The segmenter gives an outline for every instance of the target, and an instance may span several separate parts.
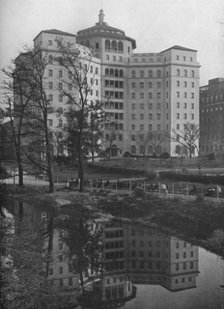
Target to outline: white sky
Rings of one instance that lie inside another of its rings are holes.
[[[125,31],[126,35],[135,39],[137,44],[136,52],[158,52],[168,48],[174,45],[179,45],[198,50],[198,60],[201,65],[200,75],[201,77],[200,85],[206,85],[209,79],[217,77],[224,77],[224,0],[0,0],[0,68],[5,67],[9,64],[11,59],[15,58],[22,49],[23,44],[26,43],[31,47],[33,43],[33,39],[40,31],[53,28],[72,33],[76,33],[80,30],[94,25],[98,20],[99,9],[103,7],[105,14],[105,20],[110,25],[121,29]],[[0,83],[2,78],[0,75]]]

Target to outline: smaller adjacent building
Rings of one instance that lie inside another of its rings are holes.
[[[202,155],[214,154],[216,156],[223,156],[224,152],[224,78],[217,78],[209,80],[207,86],[200,87],[200,151]]]

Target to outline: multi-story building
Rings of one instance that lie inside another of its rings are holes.
[[[224,148],[224,78],[216,78],[210,80],[206,86],[200,87],[200,151],[202,155],[214,154],[215,156],[219,155],[223,156]]]
[[[99,100],[104,103],[105,112],[104,135],[104,148],[112,148],[111,154],[121,156],[128,152],[134,155],[147,155],[160,154],[166,152],[173,156],[177,155],[177,148],[179,144],[173,137],[184,131],[188,123],[198,126],[199,122],[199,64],[197,60],[197,51],[179,46],[174,46],[157,53],[134,53],[136,46],[135,40],[127,36],[123,30],[109,26],[104,20],[104,11],[100,10],[98,22],[92,27],[78,31],[77,35],[63,32],[55,29],[42,31],[34,38],[34,46],[42,50],[44,56],[48,61],[45,74],[44,88],[48,97],[52,102],[54,110],[49,116],[49,125],[53,131],[58,131],[63,126],[64,118],[58,116],[66,105],[66,99],[62,94],[63,87],[69,87],[69,77],[65,69],[60,64],[59,54],[60,42],[69,47],[73,51],[79,51],[79,57],[83,58],[91,53],[90,62],[87,78],[92,87],[88,97],[89,102]],[[142,140],[146,141],[142,146]]]
[[[119,155],[129,152],[135,155],[144,153],[139,139],[139,135],[143,135],[153,132],[156,137],[156,142],[148,142],[146,154],[152,155],[155,151],[159,153],[166,152],[173,156],[177,155],[176,150],[178,143],[171,138],[174,132],[178,135],[178,131],[183,132],[187,123],[199,126],[199,64],[197,61],[197,51],[179,46],[174,46],[158,53],[133,53],[136,46],[135,40],[125,35],[125,31],[108,26],[104,19],[104,15],[103,10],[100,10],[98,23],[94,26],[77,32],[77,41],[81,44],[89,47],[93,50],[94,56],[101,58],[102,99],[105,103],[105,110],[109,120],[105,124],[105,139],[109,142],[111,133],[113,136],[113,145]]]

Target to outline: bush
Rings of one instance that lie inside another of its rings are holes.
[[[162,159],[166,159],[170,158],[170,154],[166,152],[162,153],[159,157]]]

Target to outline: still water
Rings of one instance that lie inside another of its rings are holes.
[[[6,238],[6,247],[3,254],[11,257],[13,262],[12,267],[16,274],[17,286],[19,281],[25,282],[23,272],[26,268],[26,277],[43,275],[45,283],[41,282],[34,290],[38,290],[40,285],[47,284],[49,292],[38,308],[87,308],[164,309],[178,308],[187,309],[217,309],[224,308],[224,279],[224,260],[218,256],[178,238],[168,234],[160,229],[154,228],[144,225],[123,220],[92,219],[85,214],[78,212],[73,209],[56,210],[50,207],[48,212],[44,207],[36,207],[21,203],[15,203],[11,201],[6,207],[12,222],[9,234]],[[20,285],[20,292],[28,289],[30,294],[30,287]],[[38,265],[37,272],[33,271],[33,264]],[[13,308],[13,304],[9,302],[8,308]],[[57,302],[53,294],[52,290],[57,296]],[[30,255],[34,263],[30,263]],[[29,263],[23,262],[29,258]]]

